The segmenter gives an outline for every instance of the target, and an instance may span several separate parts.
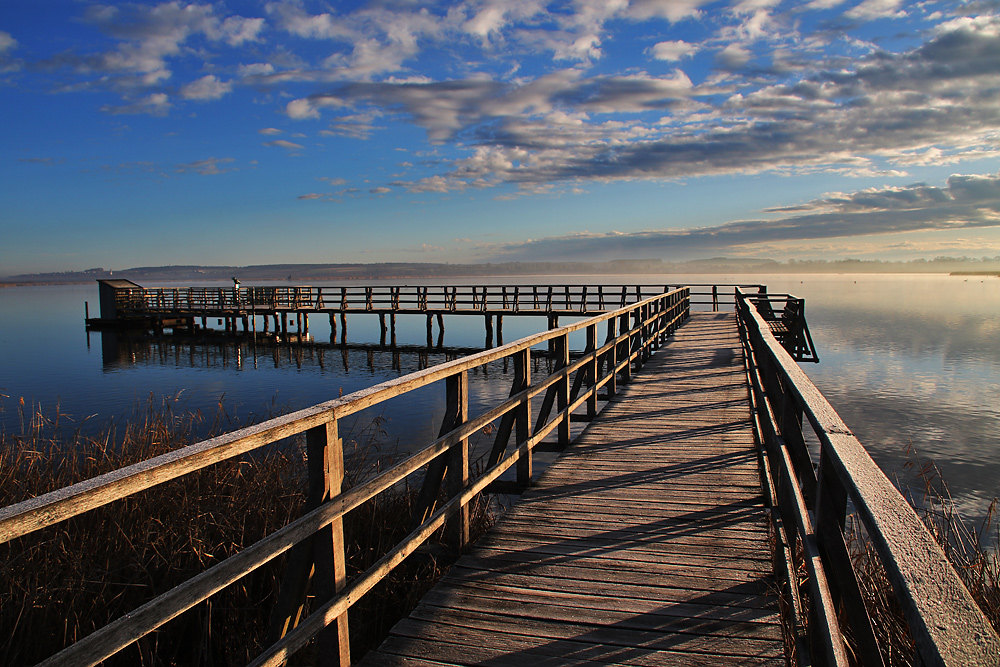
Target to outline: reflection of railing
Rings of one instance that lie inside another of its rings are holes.
[[[117,290],[116,298],[117,311],[126,314],[205,314],[276,310],[403,313],[459,313],[482,312],[521,314],[591,314],[620,308],[655,295],[678,289],[681,285],[506,285],[452,286],[342,286],[338,287],[282,286],[197,288],[131,288]],[[689,285],[693,306],[707,306],[716,311],[733,303],[736,287],[760,290],[761,285],[703,284]]]
[[[762,444],[762,477],[771,500],[773,522],[781,551],[775,559],[784,569],[784,591],[790,601],[798,654],[822,665],[883,665],[880,650],[844,537],[847,508],[851,504],[875,548],[902,609],[922,665],[997,665],[1000,654],[1000,640],[925,525],[878,467],[821,394],[775,338],[755,294],[738,301],[738,319],[744,347],[756,428]],[[814,468],[805,440],[803,425],[807,423],[819,441],[818,470]],[[800,592],[799,572],[807,573],[807,581]],[[857,659],[849,662],[846,645],[850,645]]]
[[[315,590],[337,590],[333,598],[316,600],[311,615],[265,650],[254,664],[278,664],[320,633],[338,643],[340,665],[350,664],[346,611],[443,526],[450,546],[460,550],[469,540],[468,505],[506,471],[515,467],[518,485],[528,485],[532,476],[532,450],[553,431],[564,446],[569,441],[572,412],[584,410],[589,418],[596,414],[599,389],[611,396],[690,313],[689,290],[679,289],[619,309],[396,379],[298,412],[205,441],[37,498],[0,510],[0,542],[4,542],[192,472],[298,434],[306,435],[311,496],[318,499],[301,518],[69,647],[42,664],[89,665],[99,663],[283,553],[291,550],[289,561],[302,567],[289,567],[275,617],[279,628],[286,617],[294,627],[302,600],[287,592],[301,590],[310,574],[314,542],[318,540],[334,564],[315,562]],[[446,410],[439,438],[375,479],[343,492],[343,450],[338,431],[339,419],[429,385],[445,386]],[[415,514],[416,529],[369,569],[348,583],[344,567],[343,515],[421,471],[424,479]],[[508,359],[515,371],[508,398],[477,416],[469,416],[468,373],[484,364]],[[486,471],[470,480],[468,437],[499,421]],[[532,381],[530,348],[551,343],[556,353],[555,370],[539,381]],[[570,362],[569,334],[582,331],[586,336],[586,349],[578,359]],[[606,325],[606,340],[598,342],[598,325]],[[532,411],[532,400],[541,397],[540,410]]]

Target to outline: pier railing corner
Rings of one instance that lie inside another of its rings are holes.
[[[844,537],[849,507],[871,541],[905,617],[919,665],[953,667],[1000,665],[1000,639],[935,539],[911,505],[893,485],[776,336],[760,305],[770,306],[756,294],[737,290],[737,317],[745,355],[752,411],[760,446],[760,465],[776,541],[775,567],[788,601],[789,615],[800,665],[883,665],[883,653]],[[799,572],[806,572],[806,584],[799,586]],[[818,443],[818,451],[811,452],[809,442]]]

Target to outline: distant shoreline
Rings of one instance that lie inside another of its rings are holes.
[[[475,279],[484,278],[567,275],[719,274],[944,274],[958,276],[1000,276],[1000,257],[979,259],[939,257],[934,259],[893,262],[874,260],[790,260],[785,262],[763,259],[716,258],[678,262],[665,262],[657,259],[615,260],[604,262],[522,262],[474,264],[396,263],[350,264],[289,264],[234,266],[207,266],[181,265],[108,270],[101,268],[76,271],[13,275],[0,278],[0,288],[46,284],[58,285],[85,284],[104,279],[126,279],[140,284],[152,282],[173,282],[230,281],[234,276],[245,282],[331,282],[353,280]]]

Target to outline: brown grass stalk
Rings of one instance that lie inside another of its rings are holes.
[[[301,513],[306,493],[302,442],[286,442],[204,469],[0,546],[0,665],[34,664],[285,525]],[[92,430],[87,419],[76,425],[57,409],[51,416],[19,400],[21,431],[15,434],[0,433],[0,508],[154,456],[241,424],[220,404],[214,416],[178,411],[176,398],[136,406],[129,417]],[[133,645],[105,664],[140,665],[244,665],[262,650],[272,607],[282,580],[283,557],[245,577]],[[397,619],[407,612],[447,564],[432,555],[412,557],[350,613],[355,656],[377,643]],[[409,508],[413,495],[406,486],[384,493],[345,517],[349,576],[362,571],[397,543],[408,531]],[[345,434],[345,454],[350,464],[347,487],[377,474],[387,462],[380,417],[358,432]],[[473,511],[479,532],[491,521],[490,509],[481,501]]]

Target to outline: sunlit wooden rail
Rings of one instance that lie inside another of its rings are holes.
[[[726,637],[739,637],[744,648],[727,655],[723,640],[681,624],[673,628],[689,641],[694,634],[702,644],[655,646],[695,664],[719,662],[728,655],[765,664],[781,659],[774,647],[775,612],[766,601],[743,603],[706,591],[707,605],[689,599],[697,586],[680,578],[669,584],[668,562],[658,549],[675,534],[708,535],[739,534],[745,545],[737,559],[752,562],[750,588],[770,577],[760,524],[766,504],[779,546],[774,574],[791,601],[790,622],[800,664],[847,665],[855,653],[859,664],[882,664],[869,623],[843,543],[846,510],[853,507],[880,552],[924,665],[996,665],[1000,642],[928,531],[775,338],[767,319],[756,309],[765,300],[757,290],[735,298],[742,351],[733,332],[686,354],[668,341],[704,320],[692,318],[690,290],[682,288],[647,297],[621,308],[440,365],[194,445],[0,510],[0,544],[127,496],[293,436],[305,434],[311,503],[301,518],[50,657],[44,665],[95,665],[287,551],[286,582],[271,619],[279,633],[252,665],[279,665],[310,641],[318,641],[325,661],[343,666],[351,663],[347,611],[402,561],[438,534],[455,553],[469,549],[469,505],[510,470],[516,486],[527,490],[535,479],[532,454],[544,443],[560,448],[571,444],[571,421],[591,420],[576,445],[580,458],[567,466],[553,465],[551,483],[580,489],[582,496],[562,498],[592,540],[604,538],[606,550],[637,546],[636,565],[620,570],[616,585],[632,585],[634,596],[613,595],[619,616],[595,607],[590,612],[607,621],[582,643],[618,646],[618,658],[655,641],[662,628],[627,627],[612,619],[647,614],[670,617],[649,610],[651,589],[674,589],[676,610],[702,609],[706,626],[735,621]],[[373,479],[345,491],[340,421],[362,410],[431,385],[442,387],[446,408],[439,438]],[[344,566],[343,516],[408,478],[421,485],[413,532],[364,573],[348,580]],[[694,405],[658,403],[650,396],[684,391],[694,378],[685,368],[709,359],[730,363],[719,374],[722,384],[688,388],[693,394],[714,394],[726,410],[704,409],[722,422],[697,422]],[[478,414],[469,414],[468,372],[499,360],[511,367],[509,395]],[[684,500],[669,492],[670,467],[710,487],[687,487],[687,499],[732,501],[729,510],[692,509],[682,518]],[[495,437],[485,471],[473,476],[469,464],[469,437],[495,426]],[[535,525],[532,510],[561,493],[539,484],[511,514],[509,521]],[[531,351],[550,347],[554,366],[543,378],[532,377]],[[481,546],[501,560],[516,556],[519,547],[490,536]],[[703,447],[667,447],[677,430],[704,432]],[[620,503],[628,521],[647,519],[630,530],[612,529],[604,515]],[[547,663],[560,665],[558,653],[580,638],[549,636]],[[611,492],[596,500],[615,478],[621,493],[641,492],[642,511]],[[296,613],[309,581],[315,597],[308,616],[299,620]],[[819,443],[819,459],[811,459],[802,428],[808,424]],[[591,606],[607,595],[563,592],[562,600],[589,598]],[[570,357],[570,336],[585,338],[582,355]],[[653,570],[655,579],[623,581],[637,570]],[[706,608],[719,603],[734,616],[725,620]],[[609,401],[605,425],[594,421],[603,402]],[[659,369],[646,380],[640,370],[653,362]],[[726,425],[744,441],[727,441]],[[738,597],[758,593],[736,588],[728,592]],[[625,387],[635,385],[635,397],[623,399]],[[746,637],[747,622],[763,633]],[[603,553],[569,554],[599,560]],[[420,666],[422,658],[406,658],[404,664]],[[620,646],[627,634],[638,646]],[[701,316],[735,322],[722,314]],[[798,572],[809,573],[801,587]]]
[[[114,298],[120,315],[175,314],[191,313],[198,316],[267,311],[406,314],[544,314],[589,315],[616,309],[677,288],[682,285],[644,284],[622,285],[597,284],[523,285],[420,285],[268,286],[149,288],[134,287],[117,290]],[[738,284],[685,285],[692,295],[692,306],[706,305],[715,310],[733,304],[734,287],[759,290],[762,285]]]
[[[881,471],[843,421],[775,337],[759,309],[760,295],[746,293],[737,295],[737,315],[747,363],[746,372],[760,446],[762,476],[772,509],[771,515],[779,549],[776,555],[777,573],[791,605],[790,622],[801,664],[828,665],[882,665],[884,661],[845,541],[848,511],[860,522],[879,555],[916,646],[918,665],[1000,665],[1000,639],[915,511]],[[810,451],[808,441],[818,446],[818,455]],[[806,583],[798,585],[804,571]]]

